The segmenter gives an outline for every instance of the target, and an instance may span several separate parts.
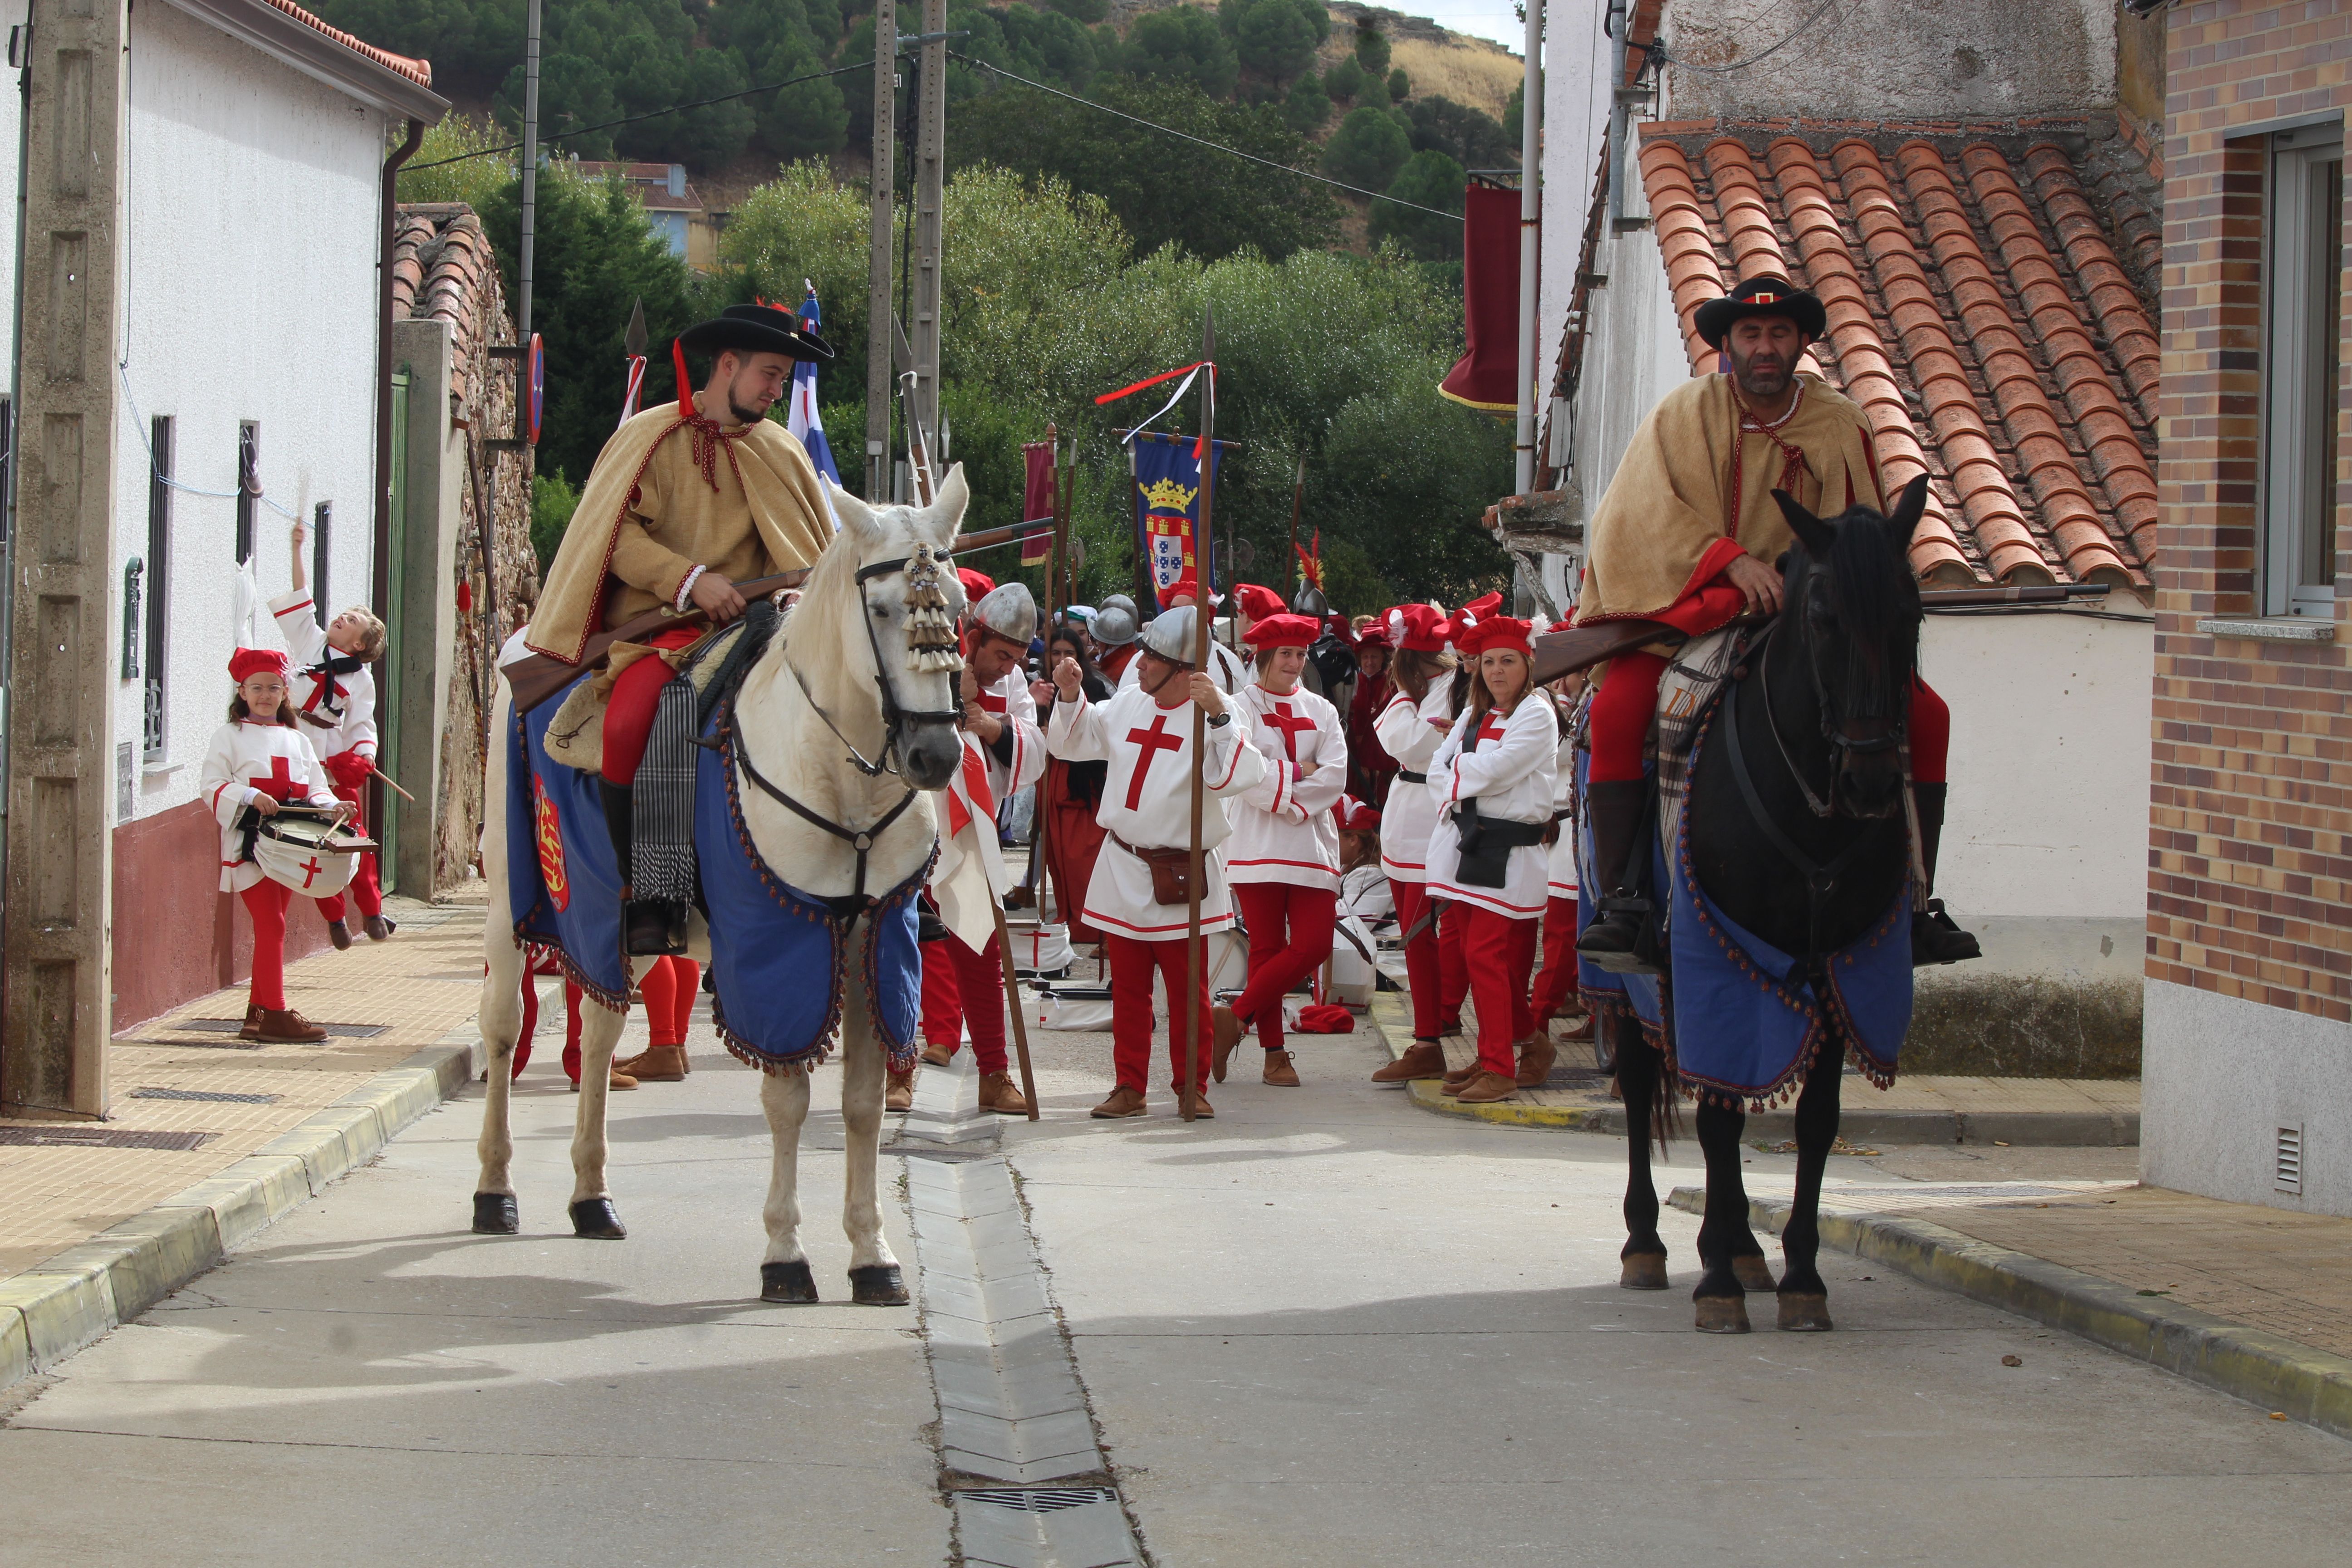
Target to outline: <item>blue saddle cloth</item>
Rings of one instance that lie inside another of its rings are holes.
[[[701,891],[711,935],[715,1026],[732,1055],[768,1072],[803,1071],[820,1063],[841,1016],[852,967],[894,1068],[912,1067],[919,998],[916,897],[928,877],[929,863],[871,903],[861,944],[847,940],[855,909],[837,913],[829,900],[797,890],[760,858],[741,814],[731,742],[724,728],[732,705],[721,704],[706,725],[705,738],[722,737],[718,747],[698,752],[694,819]],[[571,978],[604,1006],[625,1011],[629,968],[620,948],[620,876],[595,778],[545,756],[544,734],[562,704],[561,693],[518,718],[509,742],[508,877],[517,939],[552,949]]]
[[[1892,1083],[1913,1003],[1907,882],[1887,911],[1863,937],[1829,958],[1821,993],[1805,975],[1800,961],[1729,921],[1699,887],[1689,857],[1689,811],[1685,812],[1671,860],[1654,844],[1654,886],[1667,889],[1667,973],[1657,976],[1613,974],[1580,960],[1580,989],[1595,1007],[1626,1009],[1641,1021],[1649,1038],[1665,1047],[1679,1076],[1706,1093],[1759,1110],[1791,1096],[1831,1040],[1843,1036],[1858,1068],[1882,1089]],[[1580,826],[1580,886],[1597,890],[1589,824]],[[1580,900],[1580,926],[1591,923],[1598,896]],[[1590,757],[1579,752],[1580,792]]]

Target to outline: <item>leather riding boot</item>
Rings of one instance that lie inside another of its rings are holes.
[[[1602,891],[1596,917],[1580,936],[1577,945],[1579,952],[1611,973],[1655,973],[1656,969],[1635,955],[1648,912],[1648,901],[1635,898],[1626,887],[1651,785],[1645,781],[1609,781],[1590,783],[1584,795],[1592,826],[1595,862]]]
[[[633,798],[630,787],[599,778],[598,787],[615,855],[622,889],[623,952],[629,956],[669,956],[684,953],[683,911],[664,901],[633,900],[629,884],[633,870]]]
[[[1982,957],[1980,943],[1973,934],[1961,930],[1947,912],[1941,900],[1930,898],[1926,910],[1912,912],[1912,948],[1914,967],[1951,963]],[[1921,860],[1931,893],[1934,887],[1948,787],[1947,784],[1914,783],[1913,793],[1920,836]]]

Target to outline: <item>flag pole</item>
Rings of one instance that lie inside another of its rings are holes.
[[[1192,714],[1188,890],[1186,986],[1183,1005],[1185,1079],[1179,1106],[1182,1121],[1194,1121],[1199,1099],[1201,992],[1207,975],[1202,929],[1202,880],[1204,869],[1203,838],[1206,711],[1195,701]],[[1196,531],[1196,595],[1192,668],[1197,674],[1208,671],[1212,599],[1214,365],[1210,362],[1202,377],[1199,472],[1199,510]],[[1213,324],[1210,309],[1204,304],[1202,361],[1213,362]]]
[[[1298,570],[1297,532],[1302,501],[1305,460],[1303,453],[1297,460],[1293,505],[1289,526],[1288,598],[1296,604],[1299,582]]]

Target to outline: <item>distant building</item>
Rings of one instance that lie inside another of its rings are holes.
[[[717,239],[729,214],[710,212],[688,179],[684,164],[635,162],[604,162],[571,160],[568,166],[585,178],[599,180],[618,176],[644,205],[649,227],[692,269],[702,273],[716,269],[718,263]]]

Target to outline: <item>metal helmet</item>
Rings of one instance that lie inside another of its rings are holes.
[[[1295,613],[1310,616],[1319,621],[1328,614],[1328,603],[1322,592],[1310,584],[1302,584],[1294,598],[1291,607]]]
[[[1162,612],[1142,630],[1141,639],[1144,649],[1175,663],[1188,667],[1192,665],[1195,654],[1195,626],[1197,611],[1190,605]]]
[[[1087,634],[1097,646],[1108,647],[1122,647],[1135,642],[1139,635],[1136,615],[1131,607],[1107,603],[1096,611],[1087,627]]]
[[[1104,608],[1118,607],[1125,609],[1131,616],[1136,616],[1138,612],[1136,601],[1129,595],[1123,593],[1116,593],[1104,597],[1099,607]]]
[[[1026,647],[1035,635],[1039,616],[1036,605],[1025,584],[1015,582],[998,585],[981,598],[971,610],[978,624],[994,635]]]

